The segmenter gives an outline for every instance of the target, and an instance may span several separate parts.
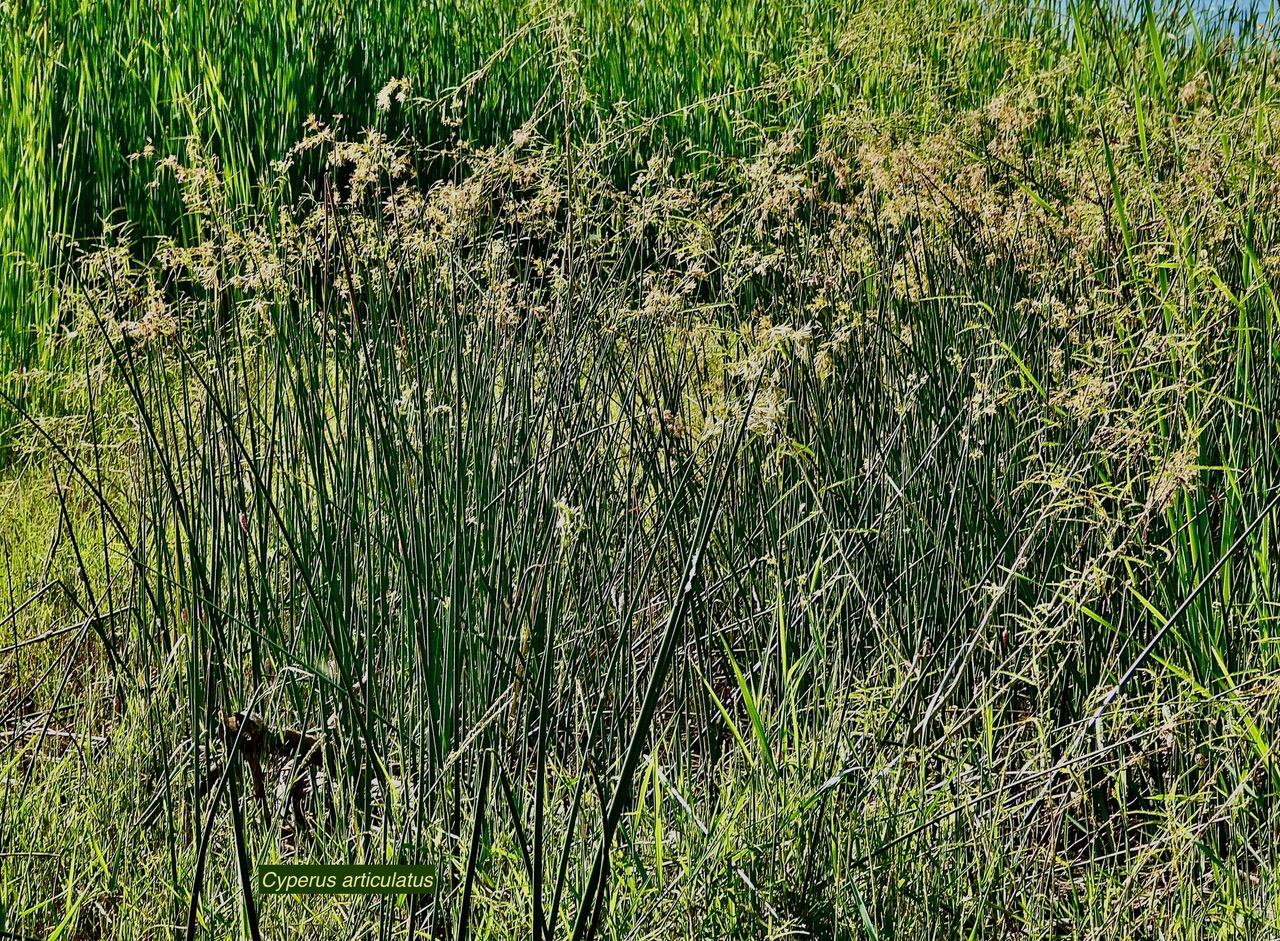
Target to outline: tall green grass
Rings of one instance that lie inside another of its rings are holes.
[[[809,36],[829,36],[836,17],[830,4],[707,2],[642,6],[597,1],[563,7],[512,2],[370,2],[138,3],[122,0],[77,3],[43,0],[0,7],[6,42],[5,157],[0,185],[6,196],[1,369],[43,364],[38,335],[48,326],[53,304],[39,272],[64,257],[63,238],[95,238],[105,220],[127,217],[156,235],[181,232],[181,207],[149,198],[142,173],[127,158],[150,143],[163,152],[180,151],[195,137],[220,159],[220,168],[239,199],[252,200],[272,161],[282,159],[311,113],[327,120],[340,113],[353,131],[373,122],[375,93],[391,78],[408,78],[419,95],[435,97],[460,84],[524,29],[528,34],[489,71],[489,88],[475,97],[467,125],[476,139],[507,135],[529,116],[548,82],[549,52],[542,27],[548,17],[572,16],[582,39],[586,88],[603,102],[626,101],[641,114],[659,114],[759,84],[768,67],[783,64]],[[725,107],[701,108],[678,124],[693,145],[721,151],[735,146]],[[449,131],[439,112],[425,112],[416,130],[422,138],[444,138]]]
[[[75,610],[65,632],[4,652],[30,679],[3,714],[21,724],[0,753],[3,904],[18,932],[210,935],[643,937],[1269,936],[1277,926],[1274,603],[1277,478],[1277,177],[1270,41],[1180,13],[1076,7],[1059,32],[1045,11],[920,3],[777,27],[804,50],[744,73],[745,109],[659,119],[681,95],[724,90],[737,74],[656,69],[639,115],[610,106],[649,74],[625,68],[626,32],[593,58],[593,37],[618,20],[541,21],[483,76],[456,137],[496,148],[450,147],[434,106],[410,100],[372,119],[418,143],[316,129],[279,188],[230,172],[231,124],[166,164],[175,140],[127,166],[145,213],[70,258],[57,294],[80,425],[28,422],[48,455],[60,525],[45,554],[25,552],[39,596],[12,619]],[[430,898],[320,904],[256,898],[248,873],[278,858],[436,863],[442,887]],[[688,10],[677,51],[717,41]],[[768,12],[738,4],[708,20],[733,25]],[[86,747],[44,752],[51,730]]]

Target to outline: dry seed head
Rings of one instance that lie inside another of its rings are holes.
[[[376,97],[375,106],[378,111],[385,112],[390,110],[393,100],[397,103],[404,103],[411,87],[408,81],[402,78],[393,78],[382,87]]]
[[[1171,506],[1178,495],[1191,489],[1197,481],[1200,468],[1196,462],[1198,454],[1198,444],[1193,440],[1181,448],[1170,457],[1153,476],[1151,480],[1147,507],[1153,507],[1161,511],[1167,510]]]

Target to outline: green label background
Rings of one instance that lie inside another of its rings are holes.
[[[415,865],[267,865],[258,867],[258,888],[264,895],[385,895],[418,894],[433,891],[435,884],[435,870],[433,866]]]

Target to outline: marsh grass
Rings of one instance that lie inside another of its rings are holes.
[[[566,5],[504,1],[499,3],[295,0],[267,3],[140,4],[119,0],[72,3],[56,0],[6,0],[0,11],[5,40],[0,59],[7,80],[0,110],[0,190],[7,195],[0,209],[0,374],[49,368],[51,348],[40,340],[53,324],[56,301],[47,271],[66,260],[69,242],[97,239],[104,227],[128,219],[145,235],[200,236],[186,228],[182,204],[149,191],[150,177],[128,156],[150,145],[163,153],[178,152],[194,137],[218,160],[230,191],[248,205],[260,200],[259,181],[300,135],[308,115],[344,115],[348,128],[361,129],[376,118],[376,94],[389,77],[402,76],[418,94],[435,99],[489,62],[483,89],[472,88],[412,115],[413,132],[422,140],[444,138],[464,113],[471,138],[488,142],[511,133],[534,112],[549,80],[548,22],[572,16],[584,53],[583,90],[607,105],[621,100],[643,115],[673,113],[665,132],[718,153],[734,149],[729,109],[753,110],[757,99],[731,90],[753,88],[815,35],[828,35],[836,26],[832,4],[737,3],[706,0],[641,9],[605,0]],[[50,409],[50,396],[30,380],[9,387],[35,408]],[[0,413],[0,434],[7,438],[16,416]]]
[[[546,75],[508,128],[466,122],[504,99],[504,57],[463,82],[476,98],[441,135],[421,130],[464,89],[431,95],[389,84],[370,130],[316,118],[248,193],[219,143],[202,137],[137,156],[129,172],[181,221],[160,238],[140,216],[82,245],[59,275],[52,354],[78,365],[56,380],[71,407],[53,419],[5,397],[24,416],[29,476],[54,483],[42,502],[19,480],[5,517],[31,520],[6,561],[13,615],[0,631],[7,741],[0,756],[4,929],[24,933],[234,935],[636,937],[1266,936],[1275,931],[1275,539],[1277,403],[1274,202],[1280,194],[1268,36],[1193,27],[1189,14],[1074,8],[1062,34],[1040,12],[926,6],[861,8],[764,80],[738,89],[755,110],[722,111],[733,147],[702,146],[662,109],[614,109],[593,88],[590,22],[550,15],[527,35],[549,54]],[[252,867],[284,859],[434,863],[444,878],[430,899],[256,899]],[[244,717],[316,752],[263,751]]]

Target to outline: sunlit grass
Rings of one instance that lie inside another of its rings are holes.
[[[108,229],[58,189],[50,213],[76,204],[82,242],[47,274],[57,303],[37,341],[50,366],[37,395],[5,397],[15,415],[4,508],[8,617],[0,627],[0,929],[20,934],[395,937],[1266,937],[1276,932],[1276,506],[1280,490],[1275,214],[1280,193],[1270,37],[1180,12],[1073,7],[1065,20],[1023,8],[918,2],[844,9],[749,5],[515,10],[354,10],[329,19],[254,7],[262,39],[228,39],[213,9],[141,34],[175,32],[157,59],[96,6],[64,10],[65,28],[97,31],[94,45],[167,66],[173,85],[213,96],[181,112],[104,58],[84,71],[72,179],[93,179]],[[437,895],[415,900],[257,898],[243,875],[278,860],[432,862],[444,876]],[[261,122],[259,56],[296,67]],[[334,42],[295,61],[271,51],[319,32]],[[277,736],[236,739],[246,714]],[[316,761],[271,742],[319,742]]]

